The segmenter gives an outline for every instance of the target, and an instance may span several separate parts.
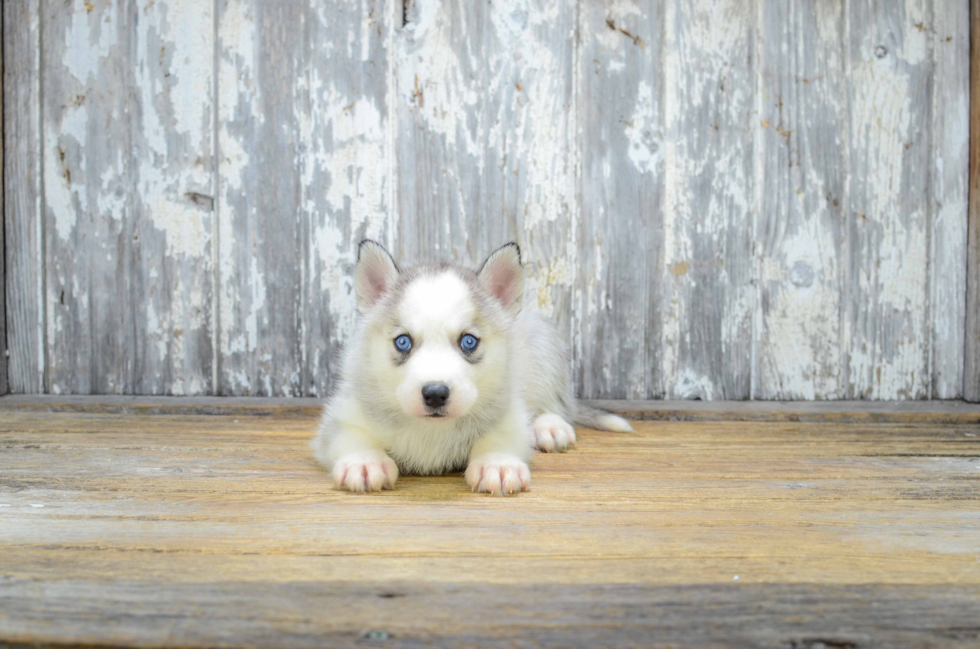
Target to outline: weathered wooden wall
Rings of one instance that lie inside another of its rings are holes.
[[[528,303],[556,319],[571,345],[578,391],[585,397],[741,399],[962,398],[965,384],[969,98],[969,0],[718,0],[477,0],[219,0],[24,0],[4,3],[7,277],[10,390],[16,392],[271,395],[323,395],[334,380],[336,352],[355,324],[351,274],[357,241],[367,236],[386,242],[398,258],[455,257],[476,263],[503,241],[518,239],[528,260]]]

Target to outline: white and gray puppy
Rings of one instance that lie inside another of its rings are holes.
[[[628,422],[617,416],[577,404],[572,396],[568,357],[553,327],[536,314],[522,309],[524,274],[518,246],[512,242],[493,252],[477,272],[457,264],[420,265],[401,271],[381,244],[368,240],[360,244],[355,272],[355,287],[360,318],[359,328],[344,355],[340,385],[327,404],[312,446],[316,459],[332,472],[337,487],[359,492],[393,488],[399,473],[434,474],[465,469],[465,480],[475,490],[500,495],[526,490],[531,478],[528,463],[535,447],[543,451],[565,451],[576,439],[572,423],[612,431],[631,431]]]

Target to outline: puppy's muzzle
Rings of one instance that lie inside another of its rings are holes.
[[[438,412],[448,403],[450,395],[450,388],[444,384],[438,384],[428,384],[422,387],[421,392],[423,401],[431,416],[444,416]]]

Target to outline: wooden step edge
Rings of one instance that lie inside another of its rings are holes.
[[[822,422],[857,423],[925,423],[980,424],[980,405],[959,400],[927,401],[794,401],[786,402],[764,401],[636,401],[594,400],[587,403],[634,420],[691,421]]]
[[[925,423],[980,424],[980,405],[961,401],[822,401],[818,402],[720,401],[657,401],[593,400],[586,403],[634,420],[681,421],[738,421],[874,423]],[[0,411],[74,412],[95,414],[202,415],[301,417],[316,418],[321,411],[323,400],[318,398],[199,397],[101,395],[97,396],[32,395],[7,395],[0,398]]]

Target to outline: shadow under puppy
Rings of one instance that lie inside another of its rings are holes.
[[[476,491],[505,495],[527,489],[531,480],[528,464],[535,447],[543,451],[564,451],[575,442],[574,424],[611,431],[629,431],[631,426],[620,417],[576,404],[572,394],[568,357],[554,328],[536,313],[521,309],[524,277],[518,245],[510,243],[493,252],[477,272],[454,263],[419,265],[401,272],[385,248],[368,239],[360,244],[354,276],[360,325],[344,356],[339,390],[328,401],[312,445],[316,459],[331,471],[337,487],[359,492],[393,488],[400,473],[435,474],[465,469],[465,480]]]

